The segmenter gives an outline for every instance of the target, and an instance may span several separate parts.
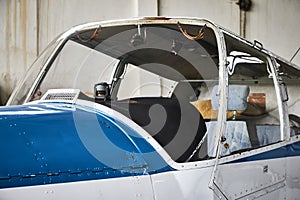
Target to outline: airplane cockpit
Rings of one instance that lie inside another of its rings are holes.
[[[300,195],[299,172],[300,140],[300,68],[294,64],[265,49],[262,44],[256,41],[252,43],[207,20],[186,18],[146,17],[146,18],[97,22],[79,25],[58,36],[37,59],[13,92],[6,106],[0,109],[1,141],[0,196],[7,199],[18,199],[29,194],[34,199],[220,199],[297,199]]]
[[[259,43],[251,44],[237,38],[231,33],[224,30],[216,35],[216,31],[209,22],[198,24],[164,22],[160,24],[143,22],[143,23],[113,26],[105,24],[94,27],[76,31],[67,36],[64,40],[60,39],[51,44],[35,63],[21,85],[10,99],[9,105],[20,104],[40,100],[48,90],[70,88],[81,90],[80,99],[103,105],[121,113],[143,128],[161,145],[174,161],[181,163],[211,159],[218,156],[217,142],[221,142],[220,157],[228,156],[277,143],[298,135],[300,122],[299,117],[300,113],[297,96],[300,84],[300,70],[286,63],[280,58],[267,53]],[[220,138],[217,129],[223,126],[222,123],[226,125]],[[226,57],[226,63],[222,65],[223,57]]]

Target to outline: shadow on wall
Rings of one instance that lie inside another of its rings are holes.
[[[0,106],[5,106],[12,92],[4,90],[6,89],[0,85]]]
[[[3,106],[2,99],[2,90],[0,85],[0,106]]]

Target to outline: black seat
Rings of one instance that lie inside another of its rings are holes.
[[[185,162],[194,151],[204,135],[206,131],[206,125],[201,115],[196,108],[187,101],[183,100],[179,100],[176,98],[168,99],[170,98],[154,98],[136,98],[125,101],[113,102],[111,107],[117,110],[130,118],[142,127],[153,136],[160,145],[168,152],[172,159],[178,162]]]

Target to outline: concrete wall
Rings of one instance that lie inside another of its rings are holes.
[[[37,55],[37,40],[36,42],[37,35],[36,26],[37,28],[36,13],[36,5],[35,1],[22,1],[4,0],[0,0],[0,27],[1,29],[0,36],[0,97],[2,98],[2,102],[5,102],[8,96],[18,81],[24,74]]]
[[[82,1],[78,0],[0,0],[0,25],[1,29],[0,36],[0,98],[5,102],[17,82],[24,74],[36,57],[47,45],[52,40],[60,33],[75,25],[86,22],[140,16],[153,16],[157,15],[176,16],[187,16],[205,18],[209,19],[236,33],[243,34],[247,39],[252,40],[256,39],[264,44],[264,47],[280,55],[289,60],[300,46],[300,0],[252,0],[253,4],[252,9],[244,15],[236,4],[237,0],[128,0],[86,0]],[[300,65],[300,53],[294,59],[295,64]]]

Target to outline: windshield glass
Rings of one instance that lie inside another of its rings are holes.
[[[65,45],[63,49],[54,62],[52,66],[44,79],[39,86],[36,94],[32,100],[37,100],[50,89],[73,88],[79,89],[87,95],[93,97],[94,84],[101,82],[111,82],[110,78],[111,78],[114,68],[118,60],[101,52],[94,50],[70,40]]]
[[[48,46],[41,54],[32,65],[29,69],[25,76],[18,84],[7,103],[7,105],[17,105],[25,103],[26,98],[30,90],[33,86],[34,82],[37,78],[45,63],[56,46],[57,46],[58,42],[59,41],[55,40],[53,42],[48,45]]]
[[[217,46],[215,36],[212,30],[206,27],[186,25],[181,26],[187,30],[190,35],[197,35],[200,29],[204,28],[204,37],[194,40],[187,37],[179,30],[178,25],[172,25],[138,25],[109,27],[81,32],[74,35],[67,41],[58,55],[45,75],[41,77],[40,82],[34,87],[36,88],[29,101],[38,100],[50,89],[56,89],[69,88],[80,89],[83,93],[92,98],[94,97],[94,85],[101,82],[107,82],[111,87],[111,99],[118,100],[134,97],[148,96],[172,97],[173,92],[177,92],[179,96],[182,91],[175,90],[176,86],[189,95],[188,99],[195,100],[210,98],[210,88],[218,83],[218,57]],[[38,67],[31,69],[33,75],[29,75],[23,85],[27,87],[32,86],[33,80],[37,75],[39,70],[35,69],[42,66],[44,58],[43,55],[34,65]],[[12,104],[22,104],[29,90],[22,88],[16,96]],[[190,91],[185,89],[180,85],[189,85]]]

